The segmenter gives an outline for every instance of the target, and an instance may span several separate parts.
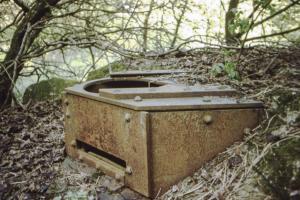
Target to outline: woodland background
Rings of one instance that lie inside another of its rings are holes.
[[[126,190],[119,191],[103,190],[98,172],[82,173],[75,162],[65,159],[63,137],[63,118],[60,99],[64,87],[80,82],[106,76],[112,71],[139,69],[183,69],[190,72],[176,78],[190,84],[220,83],[231,85],[240,91],[242,95],[263,101],[266,106],[266,118],[256,129],[247,134],[244,141],[233,146],[203,167],[197,172],[172,188],[160,198],[165,199],[263,199],[267,198],[292,199],[300,198],[300,129],[300,96],[299,88],[300,72],[300,0],[218,0],[214,1],[202,0],[85,0],[0,0],[0,141],[0,174],[3,178],[0,182],[0,199],[65,198],[110,198],[123,199],[142,198]]]

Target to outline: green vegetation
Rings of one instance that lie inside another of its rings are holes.
[[[298,190],[300,186],[300,138],[296,139],[290,140],[284,140],[277,145],[275,145],[269,153],[265,157],[260,163],[256,170],[261,177],[261,182],[263,185],[266,192],[277,198],[282,199],[292,199],[292,192]]]
[[[23,103],[27,103],[31,100],[34,102],[38,101],[51,100],[61,97],[61,94],[65,88],[73,85],[77,83],[77,81],[73,80],[67,80],[59,78],[52,78],[52,79],[40,81],[40,82],[30,85],[26,90],[23,97]]]
[[[88,73],[87,80],[91,80],[103,78],[109,75],[109,65],[107,65],[105,66],[95,70],[93,70]],[[115,62],[111,64],[110,64],[112,71],[123,71],[127,69],[127,67],[119,62]]]
[[[225,63],[217,63],[212,66],[211,72],[214,76],[227,75],[230,79],[234,79],[238,80],[240,78],[239,75],[238,71],[237,71],[235,63],[229,61],[225,61]]]

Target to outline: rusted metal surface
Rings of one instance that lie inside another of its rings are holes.
[[[139,96],[143,98],[175,98],[192,97],[215,96],[233,96],[237,91],[229,87],[225,88],[221,86],[193,86],[169,85],[165,85],[160,87],[154,87],[132,88],[123,88],[103,89],[99,89],[99,95],[107,98],[118,99],[132,99],[136,96]]]
[[[76,95],[99,101],[134,110],[146,111],[165,110],[178,110],[207,109],[232,108],[244,108],[263,107],[261,102],[245,99],[228,98],[228,96],[232,96],[236,91],[228,86],[217,85],[219,86],[194,86],[188,87],[172,83],[169,81],[155,81],[155,79],[127,79],[134,82],[140,80],[138,81],[145,82],[147,86],[149,82],[158,84],[170,87],[172,89],[161,89],[167,92],[156,92],[146,87],[128,88],[128,94],[122,92],[124,88],[115,88],[115,94],[110,94],[103,95],[100,91],[100,95],[98,92],[99,88],[103,90],[103,85],[108,82],[114,82],[123,81],[123,79],[105,79],[92,81],[87,83],[74,86],[66,89],[67,93]],[[92,90],[88,91],[85,89],[94,85],[98,85]],[[135,98],[137,96],[141,97],[142,101],[136,101]],[[153,89],[161,90],[159,86]],[[171,92],[175,87],[176,92]],[[112,98],[115,95],[119,97]],[[146,93],[142,93],[143,89]],[[216,96],[219,92],[220,96]],[[222,97],[224,94],[227,97]],[[202,96],[204,95],[211,95],[209,96]],[[124,100],[122,97],[123,94]]]
[[[123,72],[125,71],[118,72],[114,72],[110,73],[110,77],[114,77],[112,78],[119,77],[133,77],[142,76],[165,75],[169,75],[182,73],[186,73],[186,71],[182,70],[146,70],[140,71],[136,70],[134,71],[129,71]]]
[[[65,98],[70,102],[66,109],[70,113],[70,118],[65,119],[65,137],[67,153],[72,157],[79,158],[82,154],[82,160],[95,167],[97,164],[101,165],[101,163],[94,161],[98,158],[93,159],[82,152],[83,150],[71,145],[72,141],[78,140],[90,145],[126,161],[126,166],[132,168],[132,174],[122,173],[113,169],[109,171],[108,169],[108,165],[98,167],[113,177],[117,176],[118,174],[126,176],[125,181],[126,185],[143,194],[149,196],[150,187],[148,181],[150,180],[148,172],[148,133],[148,116],[147,112],[137,112],[81,97],[67,94]],[[130,116],[130,120],[126,119]]]
[[[257,125],[261,113],[256,109],[236,109],[232,110],[195,111],[158,112],[151,113],[151,133],[152,164],[151,168],[153,188],[153,192],[156,193],[160,190],[163,192],[169,189],[171,185],[175,184],[180,180],[196,171],[202,164],[224,150],[236,141],[241,140],[243,136],[243,131],[245,127],[252,129]]]
[[[205,162],[223,150],[234,142],[241,139],[245,128],[251,129],[257,125],[262,105],[260,102],[249,100],[240,100],[232,96],[220,97],[217,93],[232,95],[235,91],[229,87],[211,86],[191,88],[196,96],[182,96],[191,94],[183,90],[185,86],[177,85],[167,82],[160,82],[155,89],[168,87],[157,93],[153,92],[149,88],[141,87],[128,89],[122,88],[118,92],[113,89],[103,89],[115,97],[107,96],[103,93],[93,92],[101,87],[101,83],[107,82],[106,88],[120,83],[108,83],[116,80],[106,79],[98,81],[94,81],[67,89],[65,97],[65,139],[67,153],[72,157],[77,158],[97,168],[114,177],[127,186],[141,193],[146,196],[153,197],[160,191],[162,193],[182,178],[193,173]],[[92,90],[86,90],[87,87],[94,87],[93,84],[99,85]],[[146,83],[150,79],[141,79]],[[132,83],[126,83],[127,87]]]

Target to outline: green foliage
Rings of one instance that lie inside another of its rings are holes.
[[[279,88],[269,93],[269,94],[267,95],[271,97],[273,101],[273,106],[272,104],[273,110],[271,111],[273,111],[280,114],[285,113],[288,111],[300,111],[300,93],[299,91],[289,90]]]
[[[246,33],[250,26],[250,19],[248,18],[243,18],[242,14],[244,14],[240,11],[238,11],[236,15],[234,20],[232,21],[234,22],[229,25],[229,31],[234,34],[241,33]]]
[[[35,102],[37,101],[52,100],[56,99],[61,97],[61,94],[64,89],[77,83],[77,81],[73,80],[66,80],[59,78],[52,78],[52,79],[40,81],[39,83],[36,83],[29,86],[25,91],[23,98],[23,103],[27,103],[30,99]]]
[[[224,70],[224,64],[222,63],[215,63],[212,67],[211,71],[210,71],[214,76],[218,76],[221,75]]]
[[[269,10],[271,15],[272,14],[275,12],[276,12],[275,6],[277,5],[270,3],[271,0],[255,0],[253,1],[254,5],[254,6],[258,6],[258,5],[264,8],[265,10]]]
[[[232,79],[239,79],[239,74],[236,68],[236,64],[232,62],[228,61],[226,61],[224,66],[224,70],[231,80]]]
[[[264,189],[267,193],[271,194],[275,197],[279,197],[281,199],[290,199],[290,193],[299,189],[300,183],[300,166],[299,168],[300,160],[300,138],[295,138],[280,142],[279,145],[273,147],[271,151],[267,155],[259,164],[256,170],[261,177]]]
[[[92,71],[88,73],[87,80],[91,80],[103,78],[109,75],[109,65],[107,65],[105,66],[100,68]],[[127,67],[125,65],[118,62],[115,62],[110,64],[111,66],[112,71],[123,71],[127,69]]]
[[[239,78],[239,74],[236,68],[236,67],[235,63],[229,61],[225,61],[225,63],[218,63],[214,64],[211,70],[211,73],[215,76],[219,76],[223,74],[224,72],[230,79],[234,79],[238,80]]]

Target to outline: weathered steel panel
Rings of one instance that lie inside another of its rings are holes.
[[[129,71],[123,72],[125,71],[118,72],[114,72],[110,73],[110,77],[135,77],[140,76],[142,77],[147,76],[151,76],[156,75],[154,76],[161,75],[170,75],[184,73],[187,71],[181,70],[148,70],[144,71],[136,70],[131,70],[133,71]]]
[[[156,87],[130,88],[119,88],[107,89],[107,88],[99,90],[99,95],[105,97],[115,99],[134,99],[134,97],[139,96],[143,98],[175,98],[192,97],[215,96],[232,96],[236,94],[236,90],[232,88],[228,87],[220,86],[201,86],[203,87],[195,86],[182,86],[164,85],[166,86]]]
[[[155,82],[156,89],[145,87],[154,80],[148,79],[101,79],[67,89],[64,102],[65,106],[65,139],[67,153],[71,156],[79,159],[99,169],[123,182],[127,186],[147,196],[154,197],[160,190],[161,194],[178,181],[196,170],[206,161],[225,149],[234,142],[242,139],[244,128],[253,128],[258,124],[262,103],[257,101],[236,98],[231,95],[236,91],[230,87],[218,86],[188,87],[172,84],[165,86],[168,82]],[[111,88],[109,89],[100,89],[100,93],[97,92],[99,88]],[[118,89],[114,87],[122,87]]]
[[[161,190],[162,193],[170,188],[170,186],[176,183],[183,178],[191,174],[200,167],[203,163],[224,150],[234,142],[242,139],[244,128],[254,128],[258,122],[260,113],[258,109],[237,109],[233,110],[194,111],[159,112],[152,112],[150,118],[151,124],[152,164],[151,171],[153,178],[152,182],[154,194]],[[207,121],[208,116],[212,117],[210,121]]]
[[[113,155],[126,161],[127,168],[131,168],[133,174],[127,173],[125,177],[125,182],[128,186],[141,193],[147,195],[149,191],[149,187],[148,154],[148,146],[147,142],[148,134],[148,116],[146,112],[138,112],[111,105],[81,97],[67,94],[65,98],[68,102],[68,106],[66,108],[69,117],[66,117],[65,122],[65,138],[68,155],[79,158],[78,151],[74,145],[72,146],[72,140],[79,140],[108,153]]]

